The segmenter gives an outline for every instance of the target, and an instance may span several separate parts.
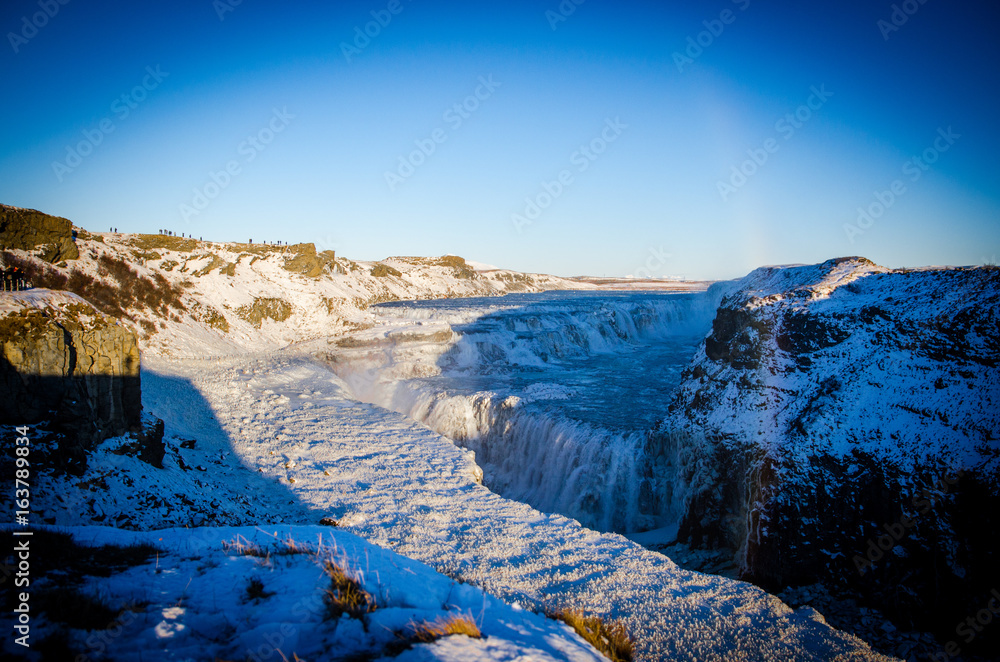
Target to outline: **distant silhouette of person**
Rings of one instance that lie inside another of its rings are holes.
[[[3,291],[19,291],[28,288],[28,282],[26,277],[19,267],[15,266],[4,269],[3,274]]]

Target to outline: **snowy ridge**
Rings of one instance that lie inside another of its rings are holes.
[[[886,273],[892,271],[861,257],[837,258],[817,265],[789,265],[760,267],[741,279],[720,284],[745,301],[759,300],[768,301],[783,297],[798,298],[818,298],[828,295],[838,288],[871,274]]]
[[[534,292],[552,289],[587,289],[593,286],[547,275],[527,274],[501,269],[473,271],[458,257],[430,258],[398,257],[376,262],[354,261],[325,252],[317,254],[312,244],[287,246],[210,242],[168,236],[103,233],[95,234],[80,230],[76,240],[81,257],[58,271],[77,270],[106,281],[99,268],[101,256],[127,262],[141,276],[161,275],[184,292],[180,298],[188,310],[165,317],[143,310],[129,311],[140,325],[137,331],[143,351],[178,357],[198,357],[277,349],[308,338],[324,337],[369,326],[373,319],[367,308],[377,302],[450,297],[495,296],[513,292]]]

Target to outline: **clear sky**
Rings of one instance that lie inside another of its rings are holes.
[[[136,2],[6,0],[0,10],[0,72],[6,93],[0,107],[0,202],[61,215],[88,229],[155,233],[162,227],[214,240],[311,242],[355,259],[451,253],[504,267],[561,274],[735,277],[763,264],[813,262],[844,255],[863,255],[888,266],[984,263],[1000,255],[1000,8],[992,0],[810,3],[717,0],[678,3],[587,1],[508,2],[191,0]]]

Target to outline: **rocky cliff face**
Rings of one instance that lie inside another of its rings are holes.
[[[714,286],[726,290],[711,332],[672,405],[671,428],[701,439],[698,484],[710,486],[693,494],[679,536],[694,545],[728,548],[737,556],[743,576],[771,589],[822,582],[860,596],[905,626],[936,631],[953,640],[955,624],[981,609],[1000,580],[995,533],[1000,520],[1000,370],[1000,269],[887,270],[861,258],[845,258],[809,267],[761,268],[740,281]],[[997,641],[983,636],[974,645],[988,647]]]
[[[0,204],[0,247],[7,249],[18,249],[34,252],[43,260],[52,263],[76,259],[80,256],[74,240],[71,222],[64,218],[52,216],[38,211],[19,208]]]
[[[7,425],[37,424],[60,438],[58,463],[73,465],[84,461],[84,453],[100,440],[139,429],[141,420],[140,375],[140,357],[135,335],[115,320],[100,313],[84,300],[73,294],[43,290],[30,290],[17,293],[5,293],[0,301],[0,376],[4,397],[0,399],[0,423]]]

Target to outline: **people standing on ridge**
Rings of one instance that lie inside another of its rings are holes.
[[[20,291],[30,288],[30,284],[27,279],[23,271],[18,266],[3,269],[2,282],[3,291]]]

